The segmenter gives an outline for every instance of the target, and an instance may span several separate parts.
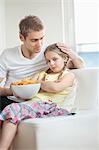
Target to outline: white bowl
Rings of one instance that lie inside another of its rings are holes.
[[[34,84],[20,85],[11,85],[11,88],[13,92],[13,95],[17,97],[18,98],[19,97],[21,99],[30,99],[36,95],[39,91],[40,89],[40,85],[42,84],[38,83],[36,83]]]

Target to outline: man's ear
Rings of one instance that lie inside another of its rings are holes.
[[[21,41],[24,41],[25,40],[24,36],[20,33],[19,32],[19,37]]]

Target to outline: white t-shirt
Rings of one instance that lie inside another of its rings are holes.
[[[21,50],[21,46],[16,46],[18,47],[11,48],[4,50],[0,57],[0,78],[6,78],[5,85],[3,86],[9,87],[11,82],[12,82],[23,79],[24,78],[32,76],[34,74],[39,72],[40,71],[47,69],[47,67],[44,57],[44,50],[43,48],[39,54],[32,59],[29,59],[23,56]]]

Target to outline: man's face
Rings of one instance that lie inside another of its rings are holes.
[[[24,48],[28,51],[32,53],[39,53],[41,50],[43,43],[44,36],[45,34],[44,30],[40,30],[42,31],[35,31],[28,33],[28,35],[25,39],[23,35],[19,36],[21,37],[21,41],[23,42],[24,46]]]

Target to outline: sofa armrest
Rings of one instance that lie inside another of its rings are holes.
[[[98,150],[99,148],[99,109],[97,109],[98,97],[98,92],[99,68],[87,68],[83,69],[78,69],[72,70],[75,74],[77,78],[79,83],[75,105],[80,108],[76,115],[72,116],[61,117],[41,118],[29,119],[21,122],[18,128],[18,134],[17,134],[12,146],[14,150],[21,150],[25,149],[32,150],[76,150]]]
[[[78,86],[76,99],[75,104],[78,108],[82,110],[83,109],[95,109],[97,107],[98,103],[98,99],[99,97],[98,92],[99,86],[98,88],[99,84],[99,68],[85,68],[81,69],[75,69],[71,71],[75,74],[78,81]]]

